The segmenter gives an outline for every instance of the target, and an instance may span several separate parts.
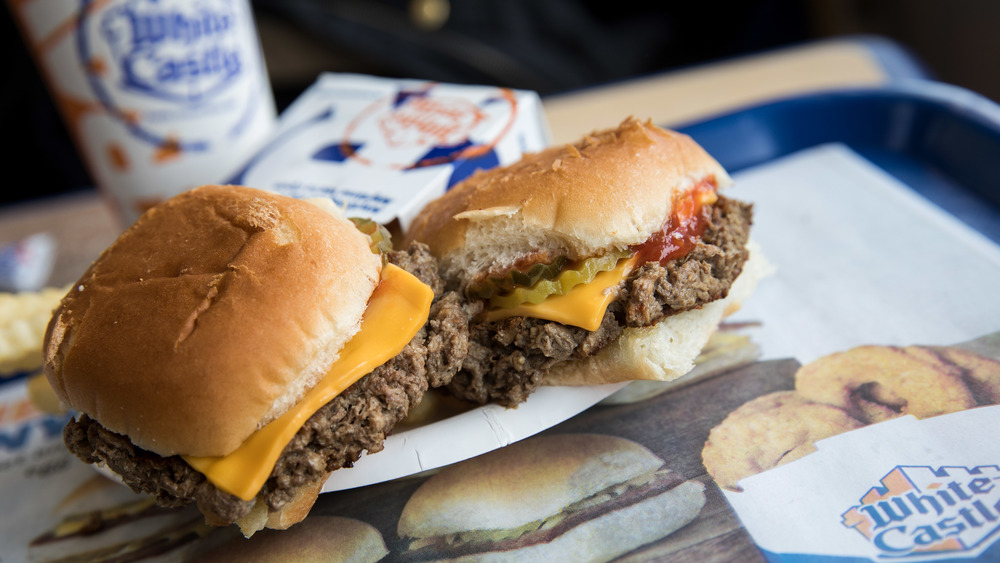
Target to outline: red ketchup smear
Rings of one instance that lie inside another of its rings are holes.
[[[638,264],[649,262],[658,262],[663,265],[670,261],[683,257],[692,250],[703,233],[707,224],[706,204],[710,205],[717,200],[715,178],[710,177],[703,180],[688,192],[675,198],[672,209],[672,214],[668,217],[660,231],[653,234],[646,242],[632,247],[632,249],[639,258]]]

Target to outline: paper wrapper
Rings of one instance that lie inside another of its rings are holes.
[[[931,556],[978,557],[988,561],[1000,554],[995,545],[1000,526],[1000,440],[984,440],[983,430],[1000,426],[1000,406],[990,406],[923,420],[905,416],[816,442],[818,451],[801,459],[740,481],[743,492],[724,491],[727,499],[762,550],[774,561],[800,561],[803,555],[868,558],[903,557],[913,561]]]
[[[426,203],[475,171],[516,162],[524,152],[539,151],[549,144],[550,136],[538,96],[535,92],[486,86],[460,85],[405,79],[391,79],[352,74],[324,73],[281,114],[277,134],[229,181],[299,198],[327,197],[343,208],[348,216],[368,217],[384,225],[397,221],[403,230]]]
[[[763,358],[795,358],[801,367],[861,347],[959,346],[987,357],[999,357],[1000,298],[994,289],[1000,282],[1000,248],[843,146],[827,144],[735,176],[741,193],[755,204],[755,237],[778,269],[733,320],[762,320],[750,335],[761,346]],[[778,443],[787,432],[805,431],[787,417],[764,424],[761,419],[743,423],[748,439],[733,451],[748,467],[763,461],[767,447],[786,457],[776,468],[757,467],[733,487],[723,478],[721,491],[766,558],[773,561],[950,560],[973,558],[996,560],[1000,555],[1000,451],[996,434],[1000,411],[968,377],[968,369],[945,369],[976,392],[957,401],[959,411],[918,420],[910,415],[876,423],[866,419],[858,429],[839,433],[799,449]],[[932,391],[933,369],[893,374],[896,381],[872,379],[829,400],[848,410],[851,417],[875,417],[905,413],[925,398],[944,401],[944,387],[953,388],[951,379]],[[892,386],[904,379],[912,393],[901,402]],[[770,393],[763,391],[745,397],[730,411],[735,417],[743,405]],[[829,377],[844,378],[859,366],[843,363]],[[789,380],[786,394],[801,382]],[[889,409],[871,398],[894,404]]]

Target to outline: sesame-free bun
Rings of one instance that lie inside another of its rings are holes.
[[[368,240],[345,218],[311,203],[248,188],[233,186],[206,186],[180,194],[148,211],[96,260],[64,298],[49,324],[45,345],[45,371],[60,400],[142,447],[161,455],[213,456],[230,453],[257,429],[285,411],[319,380],[357,329],[380,272],[380,259],[369,250]]]
[[[672,209],[674,197],[706,178],[713,178],[719,188],[732,183],[724,168],[688,136],[656,127],[651,122],[628,118],[616,128],[592,133],[574,144],[554,147],[528,155],[511,165],[474,174],[431,203],[414,219],[406,234],[407,241],[424,241],[441,260],[446,276],[470,279],[481,271],[508,266],[528,253],[543,251],[578,259],[641,243],[661,228]]]

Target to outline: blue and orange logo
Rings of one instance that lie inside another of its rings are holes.
[[[247,39],[250,17],[235,0],[200,0],[196,2],[174,2],[167,0],[127,0],[110,4],[96,0],[83,0],[77,24],[76,49],[93,94],[108,113],[123,123],[133,136],[155,146],[170,146],[179,151],[209,151],[220,136],[229,140],[236,137],[253,114],[256,93],[239,91],[258,62]],[[201,132],[190,138],[176,139],[177,131],[191,132],[184,120],[222,119],[221,132]]]
[[[240,72],[243,64],[235,35],[237,31],[237,15],[228,2],[202,2],[170,6],[151,0],[133,1],[115,6],[102,14],[99,24],[99,36],[108,46],[120,73],[120,86],[125,89],[180,103],[192,103],[200,101],[227,87]]]
[[[516,99],[510,90],[499,88],[496,94],[478,103],[456,96],[439,95],[433,82],[420,87],[400,90],[393,96],[377,100],[352,119],[345,129],[340,154],[368,166],[384,166],[403,171],[463,161],[477,162],[477,168],[490,168],[498,164],[493,149],[494,145],[509,132],[517,115]],[[503,126],[497,128],[492,138],[473,141],[477,128],[490,121],[490,114],[485,107],[498,104],[503,109],[492,113],[503,117]],[[348,140],[359,136],[368,139],[375,148],[366,154],[361,145],[350,145]],[[448,186],[462,179],[453,177]],[[321,153],[317,153],[313,158],[319,158]]]
[[[328,197],[349,213],[362,214],[388,222],[393,216],[378,217],[388,209],[395,213],[417,191],[441,179],[441,192],[479,170],[493,168],[501,163],[497,146],[513,129],[518,113],[518,101],[512,89],[482,87],[464,96],[454,93],[449,86],[431,82],[407,81],[396,88],[367,90],[349,84],[326,88],[324,93],[337,100],[323,98],[320,107],[282,132],[228,181],[270,189],[295,198]],[[390,180],[388,175],[401,175]]]
[[[854,529],[872,543],[882,556],[897,557],[974,555],[983,551],[1000,537],[1000,465],[968,467],[897,466],[881,479],[881,485],[872,488],[860,498],[860,502],[842,514],[842,526]]]

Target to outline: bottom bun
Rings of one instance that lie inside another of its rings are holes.
[[[705,503],[704,485],[697,481],[687,481],[672,489],[629,506],[605,514],[575,527],[548,542],[535,544],[520,549],[495,552],[481,552],[449,561],[505,561],[607,561],[665,537],[689,523],[697,517]]]
[[[651,327],[627,328],[616,341],[598,353],[583,360],[563,362],[554,366],[544,375],[544,385],[593,385],[638,380],[671,381],[684,375],[694,368],[696,359],[724,317],[737,311],[742,303],[755,289],[758,281],[770,273],[772,267],[763,256],[758,246],[751,241],[748,245],[749,257],[726,297],[704,305],[701,309],[691,310],[671,316]]]
[[[265,528],[271,529],[284,530],[301,521],[306,517],[319,495],[323,486],[329,475],[318,480],[312,484],[303,486],[296,490],[295,496],[277,510],[270,509],[267,504],[261,497],[257,498],[253,507],[247,515],[238,519],[236,523],[245,537],[249,538],[256,532]],[[209,524],[222,526],[228,524],[225,522],[217,523],[209,522]]]

